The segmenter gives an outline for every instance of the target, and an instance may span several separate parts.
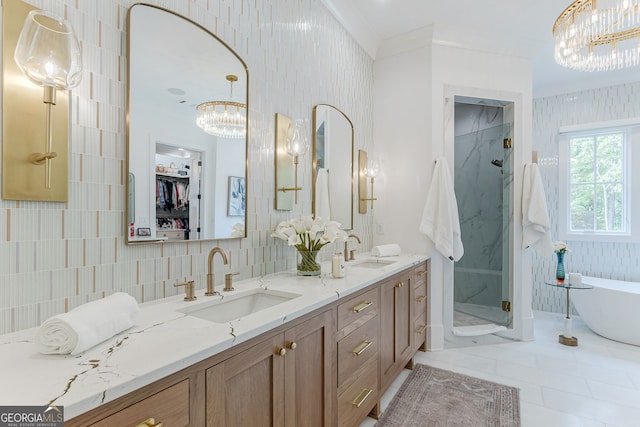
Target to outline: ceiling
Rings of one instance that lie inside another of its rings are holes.
[[[445,42],[470,48],[531,58],[534,97],[546,96],[640,80],[640,72],[637,68],[605,72],[582,72],[566,69],[556,64],[553,58],[553,41],[551,30],[556,18],[570,4],[572,0],[458,0],[454,2],[450,0],[321,0],[370,55],[375,59],[382,41],[428,26],[433,26],[433,42]]]

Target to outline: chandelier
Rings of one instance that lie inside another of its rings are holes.
[[[553,30],[553,36],[555,40],[555,50],[554,55],[556,62],[563,66],[581,71],[602,71],[618,69],[638,65],[640,61],[640,0],[576,0],[567,7],[554,23]]]
[[[230,96],[229,100],[223,101],[211,101],[202,103],[197,106],[197,125],[207,133],[218,137],[238,139],[246,137],[246,104],[232,101],[233,97],[233,83],[239,79],[236,75],[227,75],[226,79],[230,84]]]

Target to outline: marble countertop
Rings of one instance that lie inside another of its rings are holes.
[[[64,405],[65,418],[70,419],[223,351],[350,294],[427,259],[425,255],[411,254],[383,258],[393,263],[375,269],[357,267],[357,263],[374,258],[365,254],[348,263],[345,278],[338,279],[332,278],[330,262],[322,265],[323,275],[316,277],[301,277],[290,271],[234,282],[234,291],[211,297],[204,296],[204,289],[196,291],[197,301],[183,301],[183,296],[176,296],[141,304],[141,315],[135,326],[78,355],[45,355],[38,353],[34,340],[37,327],[0,336],[0,375],[3,385],[0,389],[0,405]],[[259,288],[293,293],[301,296],[231,322],[215,323],[179,311],[200,304],[210,304],[214,300],[255,289]],[[215,289],[222,290],[223,285],[218,284]]]

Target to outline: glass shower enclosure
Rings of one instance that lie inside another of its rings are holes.
[[[455,103],[456,131],[454,153],[454,187],[458,205],[462,239],[464,247],[464,255],[454,266],[454,310],[453,323],[455,335],[481,335],[506,329],[510,324],[510,242],[512,207],[513,166],[510,133],[511,126],[504,123],[503,107],[490,105]]]

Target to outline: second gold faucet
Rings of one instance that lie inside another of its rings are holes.
[[[210,296],[220,294],[215,291],[215,282],[214,272],[213,259],[216,253],[220,254],[225,265],[229,264],[228,256],[224,250],[219,247],[215,247],[209,252],[208,259],[207,285],[207,289],[205,293],[206,296]],[[225,284],[224,291],[233,291],[232,280],[232,276],[240,273],[229,273],[225,275]]]

